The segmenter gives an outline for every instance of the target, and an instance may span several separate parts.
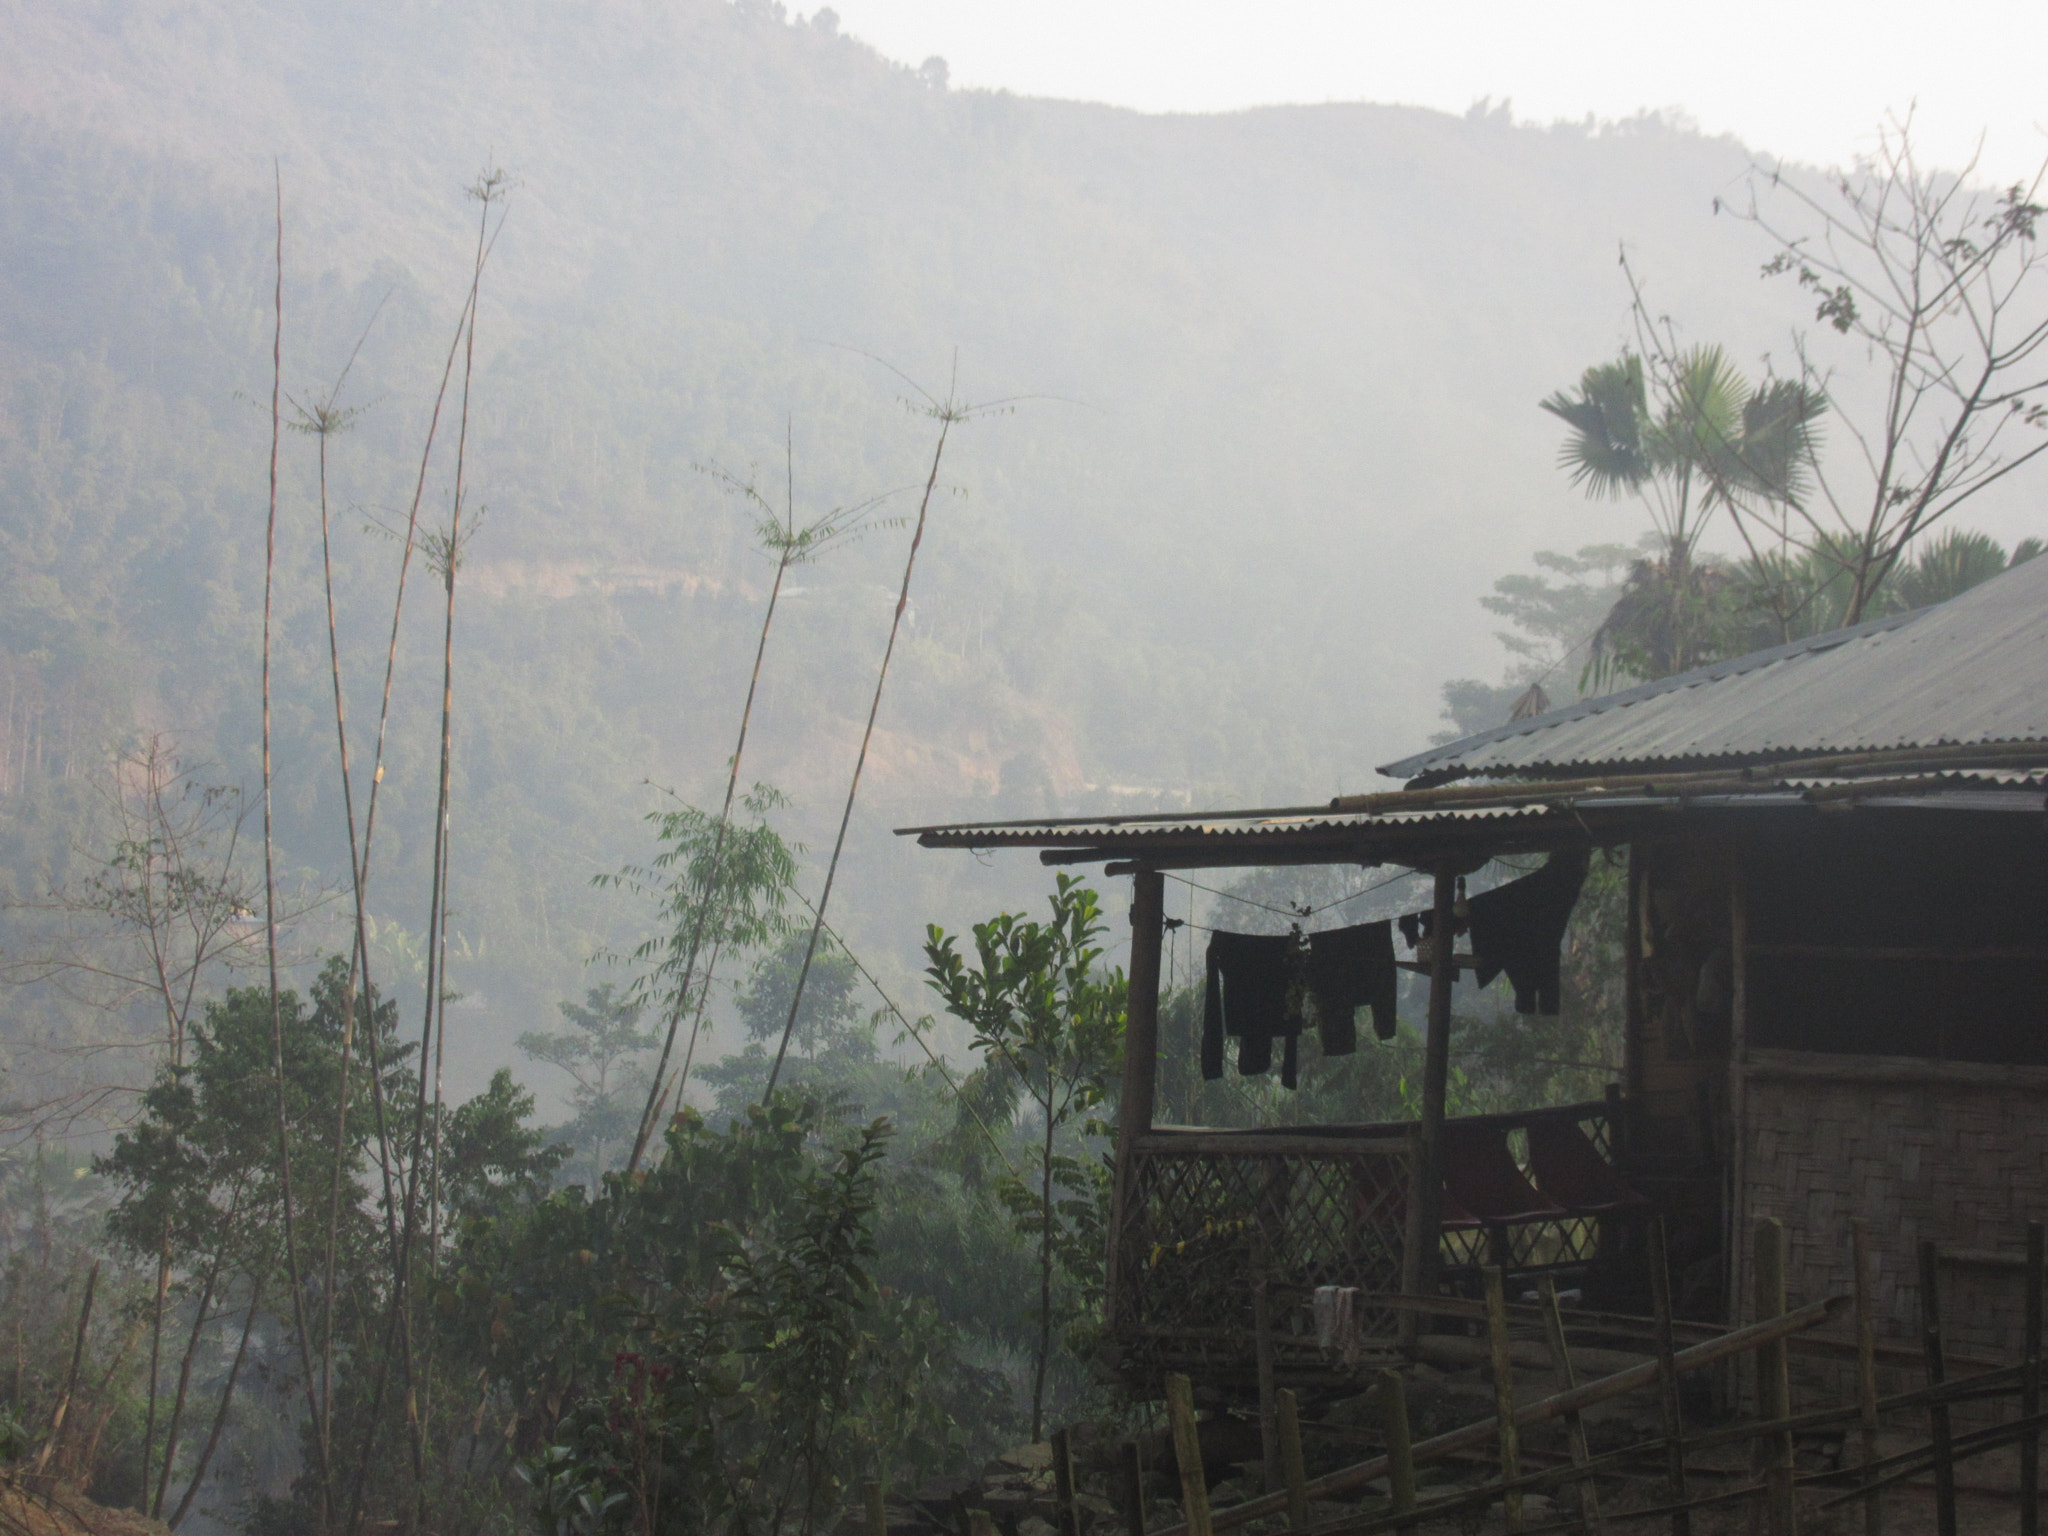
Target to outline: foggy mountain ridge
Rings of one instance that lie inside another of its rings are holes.
[[[853,39],[754,2],[415,0],[367,14],[287,0],[5,2],[0,18],[0,660],[9,681],[1,813],[15,894],[62,868],[85,803],[78,777],[124,732],[161,728],[224,775],[252,785],[267,389],[272,155],[285,189],[286,389],[314,399],[377,312],[347,394],[366,414],[332,446],[352,728],[372,729],[396,546],[367,527],[400,521],[476,232],[463,189],[488,162],[513,173],[508,220],[484,281],[469,467],[485,516],[466,554],[457,623],[456,985],[485,998],[454,1083],[465,1091],[591,980],[584,957],[638,937],[638,914],[588,878],[645,854],[646,779],[715,799],[770,575],[742,506],[699,470],[720,465],[780,501],[787,422],[800,510],[920,483],[933,433],[874,355],[942,391],[956,355],[964,398],[1027,397],[951,441],[834,918],[914,1010],[920,934],[1042,899],[1036,862],[924,854],[888,834],[899,823],[1199,804],[1297,803],[1378,785],[1372,768],[1436,731],[1446,677],[1499,674],[1503,657],[1477,599],[1536,550],[1634,538],[1638,509],[1584,501],[1555,467],[1558,429],[1535,402],[1617,348],[1625,315],[1616,246],[1626,240],[1659,306],[1746,361],[1783,344],[1797,302],[1760,281],[1751,233],[1710,211],[1749,163],[1744,147],[1653,117],[1588,128],[1357,104],[1176,117],[936,87]],[[906,534],[891,526],[798,572],[770,648],[745,776],[788,792],[791,835],[827,849],[887,625]],[[280,837],[293,870],[342,871],[308,438],[286,441],[278,701]],[[400,932],[424,928],[440,594],[413,588],[373,906]]]

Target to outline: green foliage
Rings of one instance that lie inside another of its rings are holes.
[[[1051,901],[1052,921],[1041,924],[1008,912],[974,926],[975,965],[968,965],[952,936],[931,925],[926,946],[928,980],[950,1013],[967,1024],[984,1065],[976,1073],[983,1103],[1014,1115],[1018,1096],[1028,1098],[1038,1123],[1032,1179],[1007,1169],[996,1179],[996,1192],[1020,1232],[1039,1252],[1038,1334],[1032,1405],[1032,1434],[1040,1435],[1055,1322],[1073,1327],[1100,1308],[1110,1180],[1104,1161],[1073,1145],[1070,1128],[1098,1137],[1109,1129],[1090,1114],[1108,1098],[1121,1068],[1128,982],[1120,969],[1101,969],[1099,899],[1078,878],[1062,873]],[[1056,1301],[1056,1277],[1065,1284],[1065,1295]]]
[[[555,1134],[572,1149],[572,1169],[593,1189],[603,1173],[619,1163],[630,1146],[648,1081],[642,1057],[660,1041],[658,1035],[638,1028],[645,1007],[619,993],[615,983],[605,983],[588,991],[583,1005],[561,1002],[558,1009],[570,1028],[556,1033],[528,1032],[519,1036],[518,1047],[528,1057],[558,1067],[572,1078],[571,1102],[575,1113]]]
[[[550,1532],[773,1532],[815,1530],[860,1476],[916,1477],[957,1446],[988,1392],[962,1374],[929,1304],[877,1290],[871,1275],[878,1169],[890,1131],[880,1120],[838,1137],[819,1104],[779,1094],[720,1134],[688,1111],[671,1123],[664,1158],[635,1182],[613,1176],[597,1203],[557,1195],[526,1233],[480,1227],[468,1236],[463,1270],[452,1282],[463,1316],[496,1328],[498,1369],[517,1372],[568,1405],[523,1469]],[[533,1275],[566,1270],[539,1288],[551,1297],[582,1296],[579,1313],[529,1322],[513,1299]]]

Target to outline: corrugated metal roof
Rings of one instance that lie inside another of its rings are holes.
[[[1385,765],[1379,772],[1401,779],[1600,772],[1640,765],[1717,764],[1909,747],[2048,741],[2048,557],[2028,562],[1944,604],[1723,662],[1659,682],[1585,701]]]

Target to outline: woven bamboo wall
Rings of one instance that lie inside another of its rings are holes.
[[[1912,1344],[1918,1336],[1917,1244],[1930,1237],[1943,1249],[2023,1253],[2027,1220],[2048,1218],[2048,1074],[2036,1068],[1953,1068],[1881,1058],[1795,1058],[1795,1053],[1758,1053],[1747,1071],[1742,1226],[1768,1215],[1784,1223],[1788,1240],[1787,1288],[1792,1304],[1853,1291],[1850,1219],[1868,1219],[1875,1258],[1875,1298],[1881,1338]],[[2016,1358],[2020,1342],[2020,1286],[2016,1273],[1967,1266],[1943,1268],[1943,1328],[1952,1351]],[[1739,1293],[1747,1314],[1751,1285],[1746,1263]]]

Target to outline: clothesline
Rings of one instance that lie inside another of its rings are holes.
[[[1197,890],[1282,916],[1306,920],[1402,880],[1413,878],[1419,872],[1412,870],[1404,870],[1349,894],[1318,906],[1279,906],[1224,890],[1217,889],[1169,872],[1168,877]]]

